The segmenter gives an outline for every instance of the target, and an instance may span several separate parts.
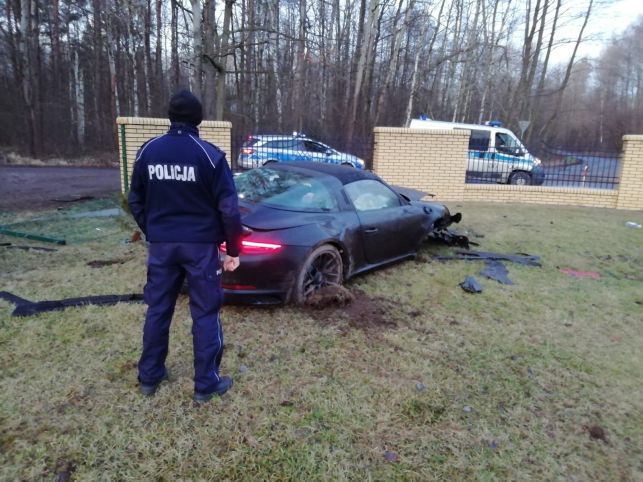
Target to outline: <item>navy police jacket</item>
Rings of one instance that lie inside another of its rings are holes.
[[[197,128],[187,124],[173,123],[166,134],[149,140],[139,149],[134,166],[128,201],[132,214],[149,242],[221,243],[225,240],[228,255],[235,257],[239,255],[242,230],[237,195],[230,169],[225,158],[225,154],[215,146],[199,138]]]

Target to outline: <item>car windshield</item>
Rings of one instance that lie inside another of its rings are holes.
[[[266,205],[277,208],[298,211],[329,211],[337,208],[337,203],[335,198],[327,187],[316,178],[296,172],[278,169],[262,168],[244,172],[235,177],[235,183],[240,201]]]

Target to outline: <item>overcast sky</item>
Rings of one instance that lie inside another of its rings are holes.
[[[622,33],[643,14],[643,0],[613,0],[607,1],[592,13],[586,32],[590,39],[579,48],[578,56],[597,57],[601,52],[604,45],[614,36]],[[554,53],[553,58],[554,62],[566,62],[573,50],[573,44],[559,46]],[[574,23],[566,26],[561,35],[570,38],[575,38],[582,23],[580,19]],[[572,0],[566,4],[577,4],[579,11],[583,11],[587,5],[587,0]]]

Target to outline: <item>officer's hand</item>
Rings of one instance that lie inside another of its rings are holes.
[[[240,264],[239,257],[232,257],[228,255],[226,255],[223,263],[223,267],[225,271],[233,271],[237,269]]]

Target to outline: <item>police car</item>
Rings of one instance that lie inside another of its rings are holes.
[[[309,138],[302,134],[296,132],[291,135],[252,135],[243,143],[238,159],[238,166],[243,169],[249,169],[259,167],[270,163],[299,161],[318,162],[341,165],[358,169],[364,169],[364,161],[354,155],[340,152],[322,143]]]
[[[532,156],[511,130],[503,127],[501,121],[490,121],[483,125],[437,121],[422,117],[410,121],[410,128],[437,130],[466,130],[470,132],[468,152],[467,175],[467,181],[485,180],[500,183],[520,185],[541,185],[544,181],[544,171],[539,158]]]

